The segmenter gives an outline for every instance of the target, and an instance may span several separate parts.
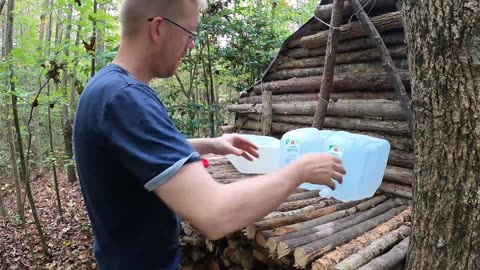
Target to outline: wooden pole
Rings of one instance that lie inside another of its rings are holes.
[[[414,118],[413,113],[410,106],[410,101],[404,86],[391,57],[380,35],[377,30],[368,17],[359,1],[360,0],[349,0],[353,8],[356,13],[359,20],[364,28],[368,33],[370,37],[377,47],[382,53],[383,65],[386,71],[390,77],[392,79],[395,91],[399,98],[402,109],[406,116],[407,123],[411,133],[413,134],[414,128]]]
[[[318,98],[317,106],[315,112],[313,124],[312,126],[318,129],[322,129],[324,124],[324,120],[326,113],[331,90],[332,89],[333,81],[336,52],[340,31],[339,31],[342,15],[342,11],[344,3],[344,0],[334,0],[331,21],[331,25],[328,38],[326,50],[325,62],[324,67],[323,81]]]
[[[272,91],[262,91],[262,102],[263,106],[262,123],[262,134],[268,136],[272,135],[272,114],[273,116],[272,107]]]

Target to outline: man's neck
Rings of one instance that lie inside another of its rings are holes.
[[[113,63],[118,65],[127,71],[132,76],[136,79],[147,84],[153,77],[149,71],[148,67],[149,60],[142,54],[136,52],[142,52],[142,51],[126,45],[122,43],[119,50],[117,55],[112,62]]]

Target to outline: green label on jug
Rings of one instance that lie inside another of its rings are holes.
[[[286,161],[285,159],[286,163],[288,163],[292,161],[297,159],[299,157],[300,147],[300,141],[298,140],[290,139],[286,139],[285,141],[286,157],[285,155]]]
[[[329,145],[328,150],[329,153],[336,156],[341,158],[343,155],[344,151],[344,147],[336,145]]]

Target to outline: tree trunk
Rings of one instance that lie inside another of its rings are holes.
[[[7,105],[5,108],[5,116],[6,128],[8,144],[9,144],[10,160],[12,166],[14,185],[15,185],[16,205],[16,213],[23,222],[25,218],[24,213],[24,204],[22,198],[21,180],[20,178],[17,161],[17,155],[15,146],[15,142],[12,134],[13,128],[12,120],[10,118],[10,110]]]
[[[33,132],[34,136],[33,143],[33,147],[35,151],[36,161],[37,175],[41,176],[44,172],[44,168],[43,164],[44,162],[43,153],[41,145],[41,135],[40,122],[41,114],[40,116],[39,106],[35,106],[33,109]],[[40,17],[39,36],[39,41],[43,41],[45,33],[46,16],[48,8],[49,0],[45,0],[44,4],[45,8]],[[40,52],[44,46],[41,45],[36,49]],[[40,78],[38,84],[40,89],[42,83]]]
[[[6,0],[1,0],[0,3],[0,15],[2,13],[4,6],[6,2]]]
[[[95,26],[95,55],[98,57],[95,57],[95,68],[98,70],[104,66],[105,65],[103,56],[102,58],[101,56],[104,52],[105,54],[105,42],[104,38],[105,30],[105,20],[101,19],[97,19],[96,22],[97,22]],[[101,1],[99,5],[97,2],[97,11],[98,13],[98,9],[103,10],[105,13],[105,9],[106,3],[102,2]],[[73,7],[71,7],[71,10],[73,10]]]
[[[50,154],[53,159],[51,162],[53,174],[53,179],[55,191],[57,206],[57,210],[61,220],[63,221],[63,212],[62,208],[58,182],[57,168],[56,166],[57,160],[55,156],[54,146],[53,139],[54,141],[53,135],[52,118],[51,116],[55,103],[51,103],[47,109],[48,129],[49,134],[50,150]],[[55,46],[59,46],[61,42],[62,36],[63,26],[60,22],[63,16],[63,12],[60,12],[59,17],[55,18],[57,19],[55,35]],[[47,42],[51,41],[52,31],[51,33],[51,28],[53,21],[52,15],[50,13],[49,22],[49,29],[47,29]],[[54,80],[55,88],[57,91],[59,82]],[[48,84],[47,89],[47,96],[50,96],[50,88]],[[51,7],[53,7],[53,0],[51,1]],[[63,118],[61,118],[62,126],[63,128]],[[47,50],[50,51],[49,47]]]
[[[95,75],[96,71],[96,57],[97,59],[96,50],[96,41],[95,41],[97,30],[97,24],[96,19],[93,19],[92,21],[93,27],[91,37],[91,41],[93,40],[94,49],[91,51],[91,68],[90,77],[92,77]],[[95,0],[93,2],[93,12],[96,16],[97,13],[98,7],[98,2]]]
[[[16,149],[20,158],[20,178],[24,184],[27,197],[29,201],[35,226],[39,235],[42,248],[44,255],[48,255],[49,253],[42,227],[40,222],[32,193],[29,180],[29,173],[27,169],[28,164],[27,164],[24,152],[19,119],[17,101],[17,97],[15,91],[14,69],[12,65],[9,66],[10,73],[8,78],[11,94],[11,103],[13,111],[13,121],[16,133]],[[7,27],[7,35],[6,54],[7,58],[13,47],[13,34],[14,10],[15,4],[14,0],[8,0]]]
[[[480,55],[480,2],[476,0],[448,1],[424,0],[425,1],[404,0],[402,8],[406,24],[410,68],[414,77],[413,107],[416,116],[415,149],[416,162],[415,166],[416,180],[414,184],[414,210],[411,242],[407,265],[407,269],[480,269],[480,173]]]
[[[333,79],[333,87],[335,92],[358,90],[381,90],[392,89],[393,85],[386,72],[379,72],[377,73],[351,74],[343,73],[345,74],[337,74]],[[314,77],[294,78],[288,80],[276,81],[255,85],[253,88],[256,94],[261,94],[262,88],[266,91],[272,91],[273,94],[309,92],[318,93],[322,83],[322,76],[312,76]],[[410,77],[407,70],[399,72],[405,84],[410,84]]]
[[[63,105],[62,116],[63,121],[64,149],[64,153],[66,158],[65,163],[66,161],[67,178],[70,183],[76,182],[77,180],[73,158],[73,149],[72,126],[73,120],[70,116],[69,111],[67,100],[68,100],[68,79],[69,75],[67,66],[63,70],[62,85],[64,88],[63,97],[64,95],[65,104]],[[69,3],[69,10],[67,16],[67,25],[65,33],[65,37],[64,42],[69,44],[70,38],[72,25],[71,21],[72,19],[73,5]],[[64,50],[65,57],[69,57],[69,50],[67,46]],[[96,46],[97,50],[103,50]],[[101,36],[101,34],[98,34],[97,37]],[[97,65],[99,64],[97,61]]]
[[[0,213],[2,216],[5,222],[7,222],[9,219],[9,217],[7,209],[5,205],[2,192],[0,190]]]
[[[83,86],[79,80],[77,78],[77,67],[78,63],[75,61],[72,68],[72,74],[71,89],[69,105],[70,109],[69,112],[70,116],[69,114],[70,119],[74,119],[74,117],[76,109],[76,99],[77,95],[81,93],[82,90],[83,92]],[[75,42],[75,46],[78,47],[80,43],[80,34],[82,27],[79,21],[77,21],[77,26],[78,28],[76,32]],[[73,54],[73,59],[77,59],[79,53],[76,49]]]
[[[0,190],[0,213],[2,216],[5,222],[9,221],[9,217],[8,210],[5,205],[3,197],[3,193],[1,189]],[[1,113],[3,110],[3,106],[0,106],[0,118],[1,120]],[[0,125],[1,125],[1,121],[0,120]],[[0,12],[1,14],[1,9]],[[2,135],[1,137],[3,137]]]

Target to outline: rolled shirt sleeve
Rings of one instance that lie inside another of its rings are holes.
[[[146,87],[139,85],[131,85],[119,90],[108,101],[105,105],[101,129],[107,140],[107,147],[111,150],[112,158],[117,159],[148,191],[152,191],[170,179],[184,165],[191,162],[200,160],[200,155],[191,146],[183,134],[179,132],[170,119],[165,108],[153,91]]]

